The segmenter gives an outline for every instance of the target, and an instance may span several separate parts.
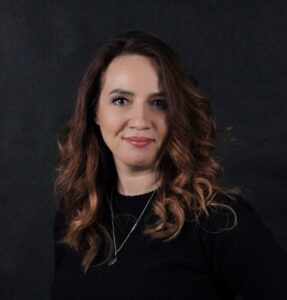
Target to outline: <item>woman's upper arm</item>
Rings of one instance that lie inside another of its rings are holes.
[[[217,233],[212,233],[202,230],[202,236],[204,248],[209,260],[216,279],[219,284],[225,284],[244,299],[256,300],[257,299],[270,299],[274,300],[281,299],[287,299],[287,254],[281,246],[271,231],[262,221],[260,217],[251,205],[240,197],[237,202],[231,205],[235,210],[237,214],[237,225],[234,229]],[[214,217],[206,226],[209,232],[214,228],[224,223],[222,214]]]

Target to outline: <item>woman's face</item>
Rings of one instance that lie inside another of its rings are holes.
[[[159,82],[156,70],[148,57],[138,55],[117,56],[110,64],[102,76],[102,86],[95,118],[95,122],[100,126],[101,133],[107,146],[112,152],[117,170],[125,168],[136,170],[146,169],[154,167],[156,156],[160,149],[167,135],[168,130],[167,119],[167,103],[163,93],[159,88]]]

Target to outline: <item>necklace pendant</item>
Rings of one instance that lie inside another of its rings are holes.
[[[111,259],[108,263],[109,266],[113,265],[117,260],[117,258],[115,257]]]

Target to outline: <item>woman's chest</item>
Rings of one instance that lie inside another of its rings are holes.
[[[143,226],[139,226],[124,243],[121,249],[117,254],[117,261],[112,265],[105,264],[101,266],[96,266],[94,262],[85,275],[81,270],[79,256],[77,263],[72,254],[66,256],[63,261],[57,275],[60,286],[60,281],[70,281],[63,284],[70,287],[75,290],[72,294],[77,296],[73,299],[169,299],[226,299],[217,295],[217,289],[208,265],[196,237],[192,235],[192,231],[189,231],[185,228],[179,236],[174,240],[167,242],[160,240],[153,240],[148,236],[144,236],[142,233]],[[126,228],[121,233],[116,229],[118,248],[121,246],[125,239],[127,232]],[[97,297],[92,298],[92,295],[97,295]]]

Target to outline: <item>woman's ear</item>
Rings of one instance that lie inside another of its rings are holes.
[[[97,115],[95,114],[94,118],[94,122],[98,125],[99,125],[99,123],[97,119]]]
[[[95,124],[99,125],[98,116],[98,104],[100,103],[97,103],[95,108],[94,111],[94,120]]]

